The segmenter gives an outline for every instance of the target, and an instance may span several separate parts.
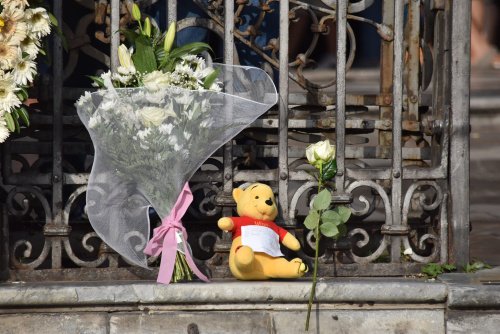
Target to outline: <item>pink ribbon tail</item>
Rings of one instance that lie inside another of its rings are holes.
[[[187,233],[181,222],[182,215],[184,215],[193,199],[193,196],[189,188],[188,183],[186,183],[170,215],[162,220],[162,225],[154,229],[152,238],[147,245],[143,252],[152,256],[157,256],[161,253],[163,253],[161,260],[157,282],[165,284],[169,284],[174,270],[177,248],[177,242],[176,231],[181,230],[184,239],[184,243],[186,260],[193,271],[199,278],[206,282],[211,283],[206,276],[202,274],[196,266],[187,248]]]

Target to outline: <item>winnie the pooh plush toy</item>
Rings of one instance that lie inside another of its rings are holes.
[[[233,233],[233,240],[229,260],[230,270],[235,277],[241,280],[263,280],[271,278],[299,278],[307,271],[307,267],[299,257],[287,262],[279,248],[280,242],[290,249],[296,251],[300,249],[300,245],[297,239],[286,230],[280,227],[273,222],[277,215],[278,211],[271,188],[265,184],[255,183],[244,190],[238,189],[233,189],[233,196],[237,204],[237,210],[239,217],[224,217],[217,222],[220,229]]]

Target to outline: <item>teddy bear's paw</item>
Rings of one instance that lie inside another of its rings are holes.
[[[235,262],[236,266],[239,270],[243,272],[247,272],[253,270],[254,258],[255,260],[255,255],[252,249],[248,246],[241,246],[236,250],[235,255]]]
[[[218,220],[218,224],[219,228],[225,231],[229,231],[233,229],[234,225],[232,221],[229,217],[223,217]]]

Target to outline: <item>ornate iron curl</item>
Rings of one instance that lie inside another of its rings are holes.
[[[45,213],[45,226],[49,226],[52,222],[52,214],[49,203],[41,191],[34,187],[15,187],[7,194],[6,203],[7,207],[10,213],[17,216],[26,216],[30,211],[31,205],[31,201],[26,198],[22,201],[22,210],[16,210],[13,205],[14,200],[14,196],[21,193],[28,198],[28,194],[32,195],[39,200]],[[26,240],[18,240],[13,246],[10,251],[11,257],[11,263],[16,267],[20,269],[34,269],[41,265],[46,259],[51,248],[51,243],[44,237],[44,246],[39,256],[34,260],[28,263],[24,263],[16,258],[16,252],[21,245],[25,245],[26,249],[23,253],[23,257],[27,258],[31,257],[33,247],[30,241]]]
[[[83,267],[96,267],[103,263],[107,258],[107,254],[101,254],[96,260],[92,261],[84,261],[77,257],[74,253],[70,242],[68,237],[65,237],[63,240],[64,247],[67,254],[70,259],[76,264]],[[85,185],[77,188],[69,197],[64,209],[63,214],[63,224],[69,227],[69,216],[73,205],[78,197],[83,194],[87,192],[87,185]],[[82,240],[82,245],[89,253],[94,251],[94,248],[90,245],[86,242],[91,238],[99,238],[96,232],[90,232],[85,235]]]
[[[360,187],[367,187],[372,188],[377,191],[383,202],[385,210],[385,225],[392,225],[392,211],[389,198],[385,191],[380,185],[373,181],[367,180],[360,181],[355,181],[346,188],[345,193],[352,194],[353,190]],[[370,256],[363,257],[355,255],[351,250],[347,252],[347,256],[353,259],[354,262],[363,264],[372,262],[385,252],[389,244],[389,239],[388,235],[383,235],[381,242],[377,249]],[[356,228],[350,231],[349,230],[347,237],[353,241],[354,236],[359,234],[364,238],[356,242],[357,247],[361,248],[367,245],[370,240],[369,234],[363,228]],[[365,203],[365,209],[358,211],[351,207],[352,213],[355,215],[362,215],[368,212],[369,206],[368,200],[364,199],[361,201]]]
[[[431,211],[436,209],[441,205],[445,205],[443,202],[444,196],[440,186],[434,181],[419,181],[412,184],[407,191],[403,204],[403,218],[402,216],[403,225],[408,225],[408,215],[414,194],[418,195],[417,205],[425,211]],[[418,244],[418,250],[426,250],[426,241],[430,241],[434,244],[431,255],[425,257],[420,255],[415,252],[409,255],[412,260],[423,263],[429,263],[434,261],[439,256],[442,240],[433,234],[427,233],[420,237]],[[435,199],[429,204],[425,204],[426,200],[431,199],[427,193],[417,190],[423,186],[433,187],[436,191]],[[408,236],[403,237],[403,245],[405,249],[411,248],[414,249],[411,245]]]

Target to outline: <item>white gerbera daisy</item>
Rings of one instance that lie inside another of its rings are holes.
[[[19,56],[18,47],[4,39],[0,38],[0,69],[3,70],[9,70],[13,68],[14,64],[18,59]]]
[[[24,10],[14,7],[5,7],[2,13],[2,17],[4,24],[0,32],[0,39],[8,40],[11,44],[20,45],[21,41],[25,39],[28,34],[28,27],[24,19]]]
[[[29,4],[28,0],[0,0],[0,3],[4,8],[9,7],[15,7],[24,10],[25,7],[30,5]]]
[[[33,58],[29,56],[24,58],[23,59],[21,55],[18,59],[16,63],[14,64],[12,73],[14,78],[15,83],[18,85],[26,85],[32,82],[35,75],[36,75],[37,71],[36,67],[36,63]]]
[[[3,143],[9,137],[10,133],[9,129],[7,128],[6,121],[2,118],[0,121],[0,143]]]
[[[31,56],[36,56],[38,53],[41,45],[39,40],[33,36],[27,36],[20,44],[22,52],[28,53]]]
[[[27,9],[25,12],[25,16],[29,29],[30,33],[38,38],[44,37],[49,34],[51,29],[50,26],[50,20],[49,16],[47,12],[44,8],[39,7],[32,9]]]
[[[15,93],[18,89],[15,84],[14,80],[10,72],[6,73],[1,73],[0,76],[0,116],[3,116],[5,112],[9,112],[12,108],[21,106],[21,102]]]

